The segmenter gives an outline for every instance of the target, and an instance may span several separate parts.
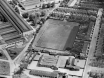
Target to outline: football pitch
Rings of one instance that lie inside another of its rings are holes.
[[[58,50],[64,50],[68,47],[70,47],[71,48],[75,39],[77,33],[79,28],[79,23],[74,22],[70,22],[62,21],[58,20],[48,19],[43,26],[39,32],[41,36],[40,37],[37,41],[35,46],[38,47],[51,49]],[[42,34],[41,31],[44,31]]]

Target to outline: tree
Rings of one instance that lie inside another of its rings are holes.
[[[19,15],[20,13],[20,12],[17,6],[15,6],[15,10]]]
[[[29,15],[29,20],[32,21],[34,20],[36,16],[34,15],[36,14],[33,14]]]
[[[7,20],[0,12],[0,21],[5,22],[7,22]]]
[[[35,17],[39,18],[40,17],[40,13],[35,13]]]
[[[45,12],[42,11],[40,16],[45,16],[46,15]]]
[[[24,13],[22,14],[23,18],[28,18],[29,16],[29,14],[28,13]]]
[[[17,71],[14,72],[14,75],[17,75],[15,74],[21,75],[23,72],[23,68],[20,67]]]
[[[54,7],[55,5],[55,3],[53,1],[51,4],[51,7]]]
[[[44,3],[42,6],[42,9],[45,9],[46,7],[46,5]]]
[[[1,54],[0,52],[0,56],[3,56],[2,52]]]
[[[37,22],[36,23],[36,19],[33,19],[32,24],[30,25],[35,26],[36,26]]]
[[[69,51],[73,48],[68,47],[67,46],[65,50]]]
[[[50,3],[46,4],[48,9],[49,8],[51,7],[51,4]]]
[[[41,18],[40,22],[41,20],[43,24],[45,22],[45,18]]]
[[[80,55],[81,52],[77,49],[74,48],[70,51],[73,52],[78,55]]]
[[[18,3],[18,6],[21,7],[22,10],[25,10],[25,6],[24,8],[23,5],[20,3]]]
[[[17,0],[12,0],[12,1],[16,6],[18,2]]]

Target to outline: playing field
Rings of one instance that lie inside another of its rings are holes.
[[[37,47],[48,48],[59,50],[65,50],[66,47],[72,47],[74,41],[79,28],[79,24],[74,22],[69,22],[57,20],[55,20],[50,19],[46,21],[42,28],[39,32],[40,36],[41,35],[36,44]]]

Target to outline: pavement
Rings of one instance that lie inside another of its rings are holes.
[[[94,31],[92,36],[92,40],[91,41],[88,55],[86,63],[85,69],[83,73],[83,77],[81,78],[88,78],[89,76],[87,73],[93,69],[93,67],[89,66],[89,64],[91,61],[89,60],[95,58],[93,57],[95,49],[98,36],[98,34],[100,26],[101,18],[103,9],[99,9],[96,21]],[[94,67],[94,70],[96,70],[100,71],[96,68],[96,69]],[[104,69],[103,68],[103,70],[104,70]]]
[[[29,42],[27,43],[25,48],[23,50],[13,61],[17,63],[19,63],[22,58],[23,55],[26,51],[34,38],[35,37],[31,38]]]

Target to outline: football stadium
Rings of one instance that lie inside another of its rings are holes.
[[[57,50],[64,50],[68,47],[70,47],[71,48],[75,39],[77,33],[79,28],[79,24],[75,22],[69,22],[58,20],[56,20],[50,19],[46,21],[39,33],[40,33],[42,34],[38,34],[41,35],[37,42],[35,46],[37,47],[48,48],[54,49]],[[41,33],[42,31],[43,33]]]

